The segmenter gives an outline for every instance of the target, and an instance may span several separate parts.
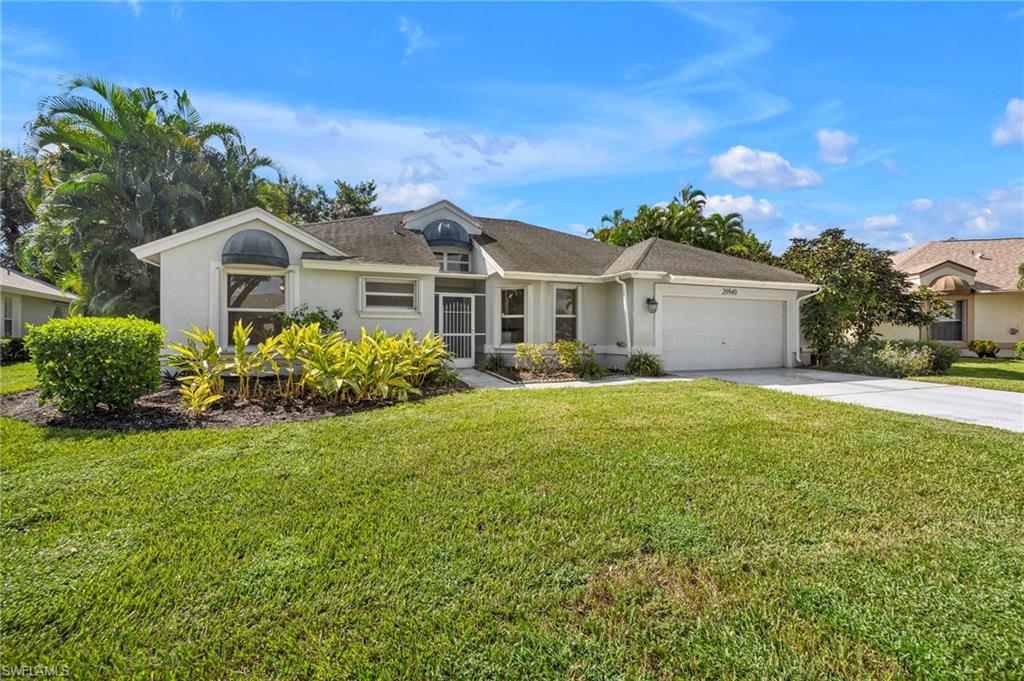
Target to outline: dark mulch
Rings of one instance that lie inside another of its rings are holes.
[[[106,429],[126,432],[202,428],[215,428],[222,429],[249,426],[260,426],[278,423],[308,421],[366,411],[395,404],[393,401],[365,402],[349,405],[335,405],[313,397],[292,399],[272,397],[255,400],[238,399],[232,394],[228,394],[197,419],[188,415],[176,387],[167,386],[140,398],[131,410],[101,410],[86,416],[71,416],[60,414],[50,405],[39,405],[37,389],[0,396],[0,415],[10,417],[41,426],[89,429]],[[412,396],[411,401],[469,390],[468,386],[461,383],[452,387],[424,389],[422,396]]]

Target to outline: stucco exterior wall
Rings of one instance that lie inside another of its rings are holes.
[[[974,338],[995,341],[999,343],[1012,344],[1024,339],[1024,292],[974,294]],[[1018,330],[1016,334],[1010,334],[1011,327]]]
[[[375,278],[408,278],[418,280],[419,308],[418,313],[372,314],[360,311],[360,275],[353,272],[302,268],[300,256],[311,248],[291,237],[255,220],[162,252],[160,269],[161,303],[160,322],[167,332],[167,341],[180,341],[185,338],[180,331],[190,329],[193,324],[203,328],[210,327],[216,331],[222,344],[227,342],[224,281],[227,272],[240,269],[262,270],[245,266],[221,265],[221,254],[225,243],[233,234],[246,229],[264,229],[279,237],[289,253],[289,270],[286,281],[286,308],[292,309],[302,303],[331,310],[339,307],[343,313],[340,325],[350,337],[358,335],[361,328],[379,326],[391,333],[411,328],[420,334],[433,328],[433,277],[398,275],[378,273],[364,275]],[[264,268],[267,273],[280,273]]]
[[[27,333],[26,324],[41,325],[47,322],[53,316],[56,309],[60,308],[62,316],[68,316],[69,303],[17,293],[4,289],[0,294],[4,298],[9,298],[12,305],[12,337],[21,338]]]
[[[883,338],[891,340],[912,340],[916,341],[921,339],[921,332],[918,327],[906,326],[898,326],[890,324],[883,324],[876,328],[876,332]]]

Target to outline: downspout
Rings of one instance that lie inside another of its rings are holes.
[[[619,283],[622,289],[622,297],[624,316],[626,336],[627,353],[631,356],[632,354],[632,346],[630,324],[630,320],[628,300],[628,290],[625,282],[617,275],[614,280]]]
[[[811,298],[816,296],[822,292],[823,287],[819,286],[818,289],[804,296],[797,296],[797,310],[796,308],[798,323],[798,330],[800,327],[800,322],[801,314],[800,309],[803,302]],[[802,338],[798,338],[798,347],[800,339]],[[800,332],[800,336],[802,337],[802,332]],[[798,354],[799,352],[799,346],[798,348]]]

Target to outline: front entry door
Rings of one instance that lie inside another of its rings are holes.
[[[458,294],[440,294],[439,332],[454,358],[454,366],[460,368],[474,367],[474,323],[473,296]]]

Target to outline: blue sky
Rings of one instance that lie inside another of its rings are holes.
[[[807,236],[836,225],[875,245],[897,249],[936,238],[1024,235],[1024,4],[502,4],[157,3],[35,4],[4,2],[2,6],[2,142],[17,147],[40,98],[58,91],[61,74],[87,72],[127,84],[188,90],[206,118],[238,125],[249,144],[277,159],[285,171],[316,181],[376,179],[384,208],[404,210],[445,196],[476,214],[515,218],[578,233],[614,209],[667,200],[687,182],[706,190],[713,209],[741,211],[749,226],[780,249],[791,235]]]

